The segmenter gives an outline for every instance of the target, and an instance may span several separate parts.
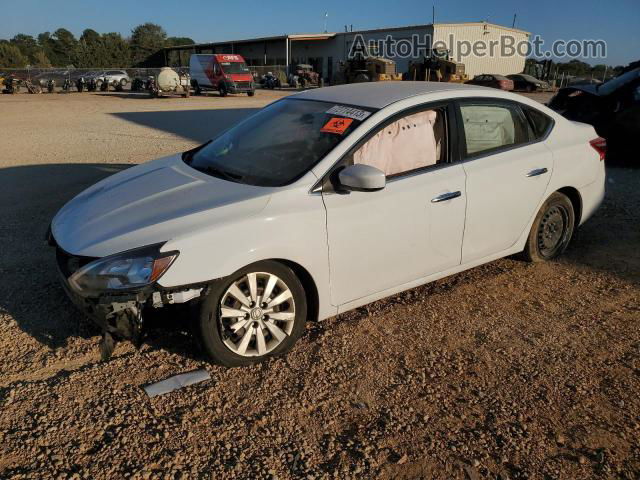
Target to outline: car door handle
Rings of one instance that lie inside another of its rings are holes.
[[[462,196],[460,191],[456,191],[454,192],[449,192],[442,194],[439,195],[435,197],[430,201],[433,203],[437,203],[449,200],[455,198]]]
[[[548,172],[548,169],[546,168],[540,168],[532,170],[525,175],[528,177],[533,177],[538,176],[544,174]]]

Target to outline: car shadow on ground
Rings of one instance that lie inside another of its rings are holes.
[[[0,238],[3,242],[3,254],[0,258],[0,272],[3,278],[0,294],[0,314],[8,314],[17,324],[19,328],[40,343],[53,349],[64,347],[70,337],[90,338],[101,334],[99,328],[93,325],[68,299],[59,281],[55,257],[55,250],[45,242],[45,235],[51,220],[55,214],[66,202],[86,188],[100,180],[132,166],[132,164],[44,164],[0,169],[0,209],[4,221],[0,225]],[[154,348],[166,349],[193,358],[202,358],[193,340],[186,334],[190,329],[188,312],[183,308],[172,307],[154,312],[147,318],[151,326],[146,341]]]
[[[150,128],[163,131],[199,142],[207,141],[258,110],[254,108],[236,108],[232,109],[209,109],[135,112],[122,112],[110,114],[120,119]]]
[[[82,317],[67,299],[58,281],[54,250],[45,243],[45,235],[51,220],[59,208],[75,195],[103,178],[132,166],[128,164],[48,164],[11,167],[0,170],[0,210],[3,220],[0,225],[0,235],[3,245],[3,253],[0,257],[0,270],[3,280],[0,290],[0,312],[6,312],[15,320],[21,329],[40,342],[52,348],[63,346],[69,336],[82,336],[86,330],[82,325]]]

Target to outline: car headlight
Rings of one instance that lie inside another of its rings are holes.
[[[86,265],[73,274],[69,279],[69,283],[74,290],[81,295],[86,296],[107,291],[115,291],[141,288],[158,280],[168,269],[178,256],[179,252],[159,252],[160,245],[140,248],[98,259]]]

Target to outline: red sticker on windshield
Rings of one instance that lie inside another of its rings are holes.
[[[321,129],[320,132],[326,133],[343,134],[349,127],[353,121],[353,119],[347,118],[334,117],[327,122]]]

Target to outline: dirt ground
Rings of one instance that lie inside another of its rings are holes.
[[[255,97],[149,99],[121,94],[0,95],[0,237],[2,248],[0,266],[0,478],[153,478],[342,479],[346,478],[537,479],[640,478],[640,169],[608,168],[607,199],[597,215],[579,230],[566,254],[558,261],[533,265],[509,257],[307,327],[307,332],[289,355],[250,368],[227,369],[207,364],[184,329],[187,319],[174,312],[163,320],[140,351],[121,343],[110,362],[99,361],[99,332],[74,309],[58,284],[53,251],[42,241],[49,221],[64,202],[99,179],[130,165],[189,148],[282,93],[259,91]],[[207,368],[213,379],[150,400],[141,388],[145,384],[198,368]]]

